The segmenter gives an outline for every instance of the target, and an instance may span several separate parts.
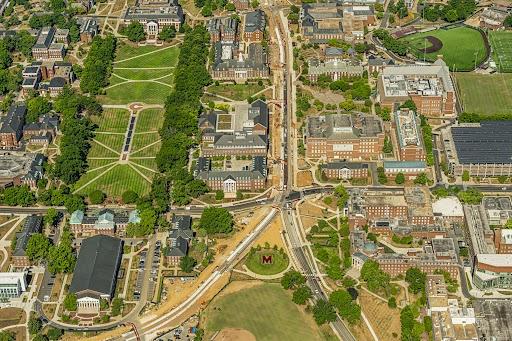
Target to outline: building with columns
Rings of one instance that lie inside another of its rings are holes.
[[[99,313],[100,307],[100,300],[105,299],[109,301],[113,298],[116,286],[117,276],[120,267],[123,250],[123,240],[114,237],[103,235],[98,235],[83,240],[80,249],[75,267],[71,284],[68,291],[77,295],[77,314],[95,314]]]

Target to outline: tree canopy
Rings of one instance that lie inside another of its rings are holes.
[[[104,38],[98,35],[96,35],[93,40],[91,48],[84,63],[84,67],[81,74],[80,85],[81,90],[85,93],[95,94],[99,94],[102,88],[108,85],[108,81],[112,70],[112,64],[115,57],[116,43],[116,38],[110,34]]]
[[[286,272],[282,278],[281,279],[281,285],[282,285],[284,289],[292,289],[296,287],[300,286],[306,283],[306,280],[304,276],[299,272],[295,270],[291,270],[287,272]]]
[[[126,35],[129,40],[133,42],[139,42],[145,40],[146,36],[143,24],[137,21],[132,21],[129,25],[122,30],[122,34]]]
[[[413,267],[409,268],[406,272],[405,280],[409,285],[408,291],[409,289],[409,291],[415,294],[422,292],[425,288],[426,274],[423,273],[419,268]]]
[[[51,245],[50,241],[47,237],[40,233],[36,233],[31,235],[28,241],[26,248],[26,254],[31,261],[45,259],[47,256]]]
[[[199,224],[201,228],[205,229],[208,234],[230,233],[233,228],[233,218],[231,214],[227,209],[220,207],[208,207],[203,210],[200,220]]]
[[[341,289],[332,292],[329,297],[329,302],[335,307],[342,318],[346,319],[349,323],[353,324],[360,320],[361,313],[361,309],[359,305],[353,301],[352,297],[346,289]]]
[[[318,300],[314,307],[313,308],[313,315],[315,320],[318,325],[321,325],[326,323],[335,321],[337,317],[334,309],[332,305],[332,304],[327,301],[323,300]]]
[[[379,291],[377,290],[388,288],[390,280],[390,276],[386,273],[381,270],[379,265],[376,261],[372,260],[367,260],[364,264],[361,270],[361,279],[367,283],[368,289],[374,292]]]

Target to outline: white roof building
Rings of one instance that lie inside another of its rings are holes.
[[[26,291],[27,285],[26,280],[26,276],[25,272],[0,272],[0,298],[12,298],[19,297],[22,293]]]
[[[464,213],[463,208],[461,203],[457,197],[447,197],[438,200],[433,203],[432,206],[434,216],[440,216],[444,218],[450,217],[453,218],[464,218]]]

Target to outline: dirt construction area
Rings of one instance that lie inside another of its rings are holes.
[[[361,289],[359,299],[362,310],[370,322],[379,339],[382,340],[389,340],[398,339],[392,335],[394,334],[399,336],[401,332],[400,317],[400,309],[392,309],[388,307],[387,303],[375,297]]]
[[[298,187],[302,187],[311,186],[313,181],[313,177],[312,176],[311,171],[301,171],[297,173],[297,185]]]
[[[282,226],[282,220],[280,215],[276,215],[276,216],[271,223],[259,238],[255,242],[252,246],[258,245],[258,244],[263,246],[267,241],[272,248],[275,244],[279,247],[284,247],[283,240],[281,236]]]
[[[256,341],[256,339],[253,334],[248,331],[243,329],[233,328],[228,328],[221,330],[213,339],[213,340],[218,341]]]

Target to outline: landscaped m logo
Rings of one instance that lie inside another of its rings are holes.
[[[272,264],[272,255],[262,255],[262,264]]]

